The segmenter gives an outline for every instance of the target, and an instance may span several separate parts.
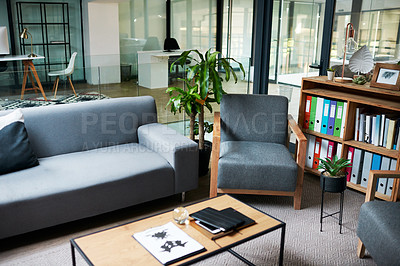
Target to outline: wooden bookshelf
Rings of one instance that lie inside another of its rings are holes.
[[[347,111],[344,116],[345,120],[345,125],[343,138],[341,138],[306,129],[302,129],[304,133],[336,142],[342,144],[342,150],[340,156],[342,157],[346,156],[349,146],[371,152],[397,160],[397,170],[400,170],[400,153],[399,151],[376,146],[354,140],[355,122],[356,108],[361,107],[370,107],[383,113],[391,113],[400,115],[400,91],[395,91],[370,87],[369,84],[363,85],[358,85],[351,83],[339,83],[327,80],[327,76],[313,77],[303,78],[300,99],[298,125],[302,128],[304,122],[305,114],[306,97],[309,95],[337,100],[347,102]],[[348,182],[348,187],[361,192],[365,193],[367,189],[360,185]],[[400,187],[399,181],[397,178],[393,185],[392,194],[400,195],[399,191]],[[376,192],[376,197],[385,200],[390,200],[390,196]],[[306,167],[305,170],[316,175],[320,175],[320,171]]]

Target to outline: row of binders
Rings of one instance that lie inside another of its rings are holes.
[[[347,109],[347,102],[326,99],[321,97],[316,97],[308,95],[306,98],[305,115],[303,126],[303,128],[311,130],[325,134],[343,138],[344,129],[345,125],[345,120]]]
[[[342,144],[311,135],[306,134],[307,140],[307,144],[306,161],[305,165],[309,168],[317,169],[317,168],[320,163],[319,158],[323,159],[328,158],[332,159],[336,155],[340,157],[342,146]]]
[[[368,183],[369,171],[372,170],[396,170],[397,163],[396,159],[393,159],[349,146],[348,150],[347,157],[351,162],[353,164],[345,169],[347,181],[360,185],[366,188]],[[319,158],[328,158],[332,159],[336,154],[339,158],[341,156],[342,144],[332,141],[306,134],[308,140],[307,144],[306,161],[306,167],[314,169],[317,169],[320,163]],[[391,196],[393,184],[393,179],[378,179],[377,192]],[[320,168],[319,171],[323,171]]]
[[[386,114],[375,114],[363,113],[362,108],[356,108],[355,129],[354,140],[364,142],[378,146],[385,147],[389,149],[399,150],[400,142],[400,119],[394,119],[388,118]]]
[[[363,187],[367,188],[369,174],[370,170],[396,170],[397,164],[396,158],[394,159],[362,150],[353,147],[349,147],[347,157],[347,159],[350,159],[352,163],[351,167],[346,168],[347,181],[351,182],[355,184],[359,184]],[[390,196],[392,192],[393,184],[394,179],[382,178],[378,179],[376,191]]]

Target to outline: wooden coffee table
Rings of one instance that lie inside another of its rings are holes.
[[[163,225],[172,221],[172,211],[168,211],[163,213],[100,231],[76,238],[70,240],[71,244],[72,257],[73,265],[76,265],[75,254],[75,249],[79,252],[89,265],[161,265],[156,259],[132,237],[132,234],[143,231],[152,227]],[[209,207],[220,210],[231,207],[255,220],[256,224],[243,229],[215,240],[211,240],[199,231],[189,224],[177,226],[205,247],[208,250],[180,261],[172,265],[187,265],[225,251],[229,252],[241,260],[249,265],[255,265],[232,250],[231,248],[246,242],[250,240],[281,228],[281,239],[280,248],[279,265],[283,264],[284,242],[286,224],[275,218],[227,195],[223,195],[218,197],[202,201],[185,207],[190,213]]]

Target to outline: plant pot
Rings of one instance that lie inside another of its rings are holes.
[[[334,177],[328,176],[324,174],[326,172],[322,172],[320,176],[320,183],[321,189],[322,189],[326,192],[338,193],[342,192],[346,189],[347,181],[346,177],[345,175],[338,177]],[[325,188],[324,185],[324,180],[325,182]]]
[[[327,71],[328,80],[333,81],[334,76],[335,72],[331,71]]]
[[[198,174],[199,172],[199,177],[208,174],[209,168],[209,164],[212,148],[212,142],[205,140],[204,143],[204,149],[200,150],[199,148],[199,169]],[[198,140],[194,140],[197,142],[198,144]]]

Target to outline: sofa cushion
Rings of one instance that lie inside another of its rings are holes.
[[[87,151],[72,153],[39,159],[40,165],[36,167],[5,175],[0,180],[0,238],[7,237],[8,232],[12,232],[13,235],[103,213],[122,208],[150,200],[167,196],[174,194],[174,173],[172,168],[166,160],[156,153],[143,146],[136,143],[132,143]]]
[[[357,235],[364,244],[367,250],[371,255],[376,263],[379,265],[400,265],[400,245],[400,203],[396,202],[372,201],[365,203],[361,206],[357,231]]]
[[[296,187],[298,167],[292,156],[285,146],[280,144],[248,141],[227,141],[220,144],[220,157],[218,167],[218,188],[234,188],[258,190],[287,191],[294,191]]]
[[[0,117],[0,175],[11,172],[16,171],[35,166],[39,164],[36,156],[32,150],[25,127],[23,114],[19,108],[5,116]]]

